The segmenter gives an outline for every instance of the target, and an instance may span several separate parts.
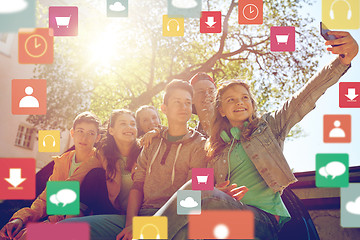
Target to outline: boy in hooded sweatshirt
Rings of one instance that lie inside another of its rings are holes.
[[[133,186],[130,191],[127,211],[125,228],[118,234],[117,239],[132,239],[132,218],[137,215],[148,216],[152,215],[167,202],[172,195],[185,183],[192,178],[191,168],[205,168],[206,164],[204,147],[206,139],[198,132],[187,128],[187,121],[191,118],[193,90],[189,83],[179,80],[174,80],[166,86],[163,104],[160,109],[166,114],[168,121],[168,129],[164,130],[160,134],[160,138],[154,138],[149,147],[143,149],[138,158],[137,167],[133,176]]]

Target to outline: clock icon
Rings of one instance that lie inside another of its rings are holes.
[[[244,6],[243,11],[243,16],[248,20],[253,20],[257,18],[259,14],[259,11],[256,5],[252,4],[248,4]]]
[[[48,46],[46,39],[42,36],[38,34],[35,34],[28,37],[25,42],[25,50],[28,55],[34,58],[38,58],[43,56],[46,53]]]

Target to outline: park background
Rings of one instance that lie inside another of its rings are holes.
[[[79,28],[77,37],[54,37],[55,49],[54,63],[49,65],[22,65],[18,63],[17,33],[0,33],[0,107],[2,111],[0,118],[2,128],[0,136],[0,157],[36,158],[38,171],[51,160],[50,156],[60,153],[38,153],[38,130],[61,130],[61,154],[72,144],[69,132],[74,117],[80,112],[89,110],[95,113],[105,122],[113,109],[128,108],[134,111],[141,105],[151,104],[159,108],[162,100],[163,88],[173,79],[189,80],[191,76],[200,71],[207,72],[218,82],[224,79],[241,78],[246,80],[251,86],[259,106],[259,112],[273,111],[280,107],[282,103],[305,84],[310,77],[336,57],[326,52],[325,40],[320,36],[319,26],[322,16],[322,2],[318,0],[264,0],[264,23],[260,25],[239,25],[237,17],[237,1],[227,0],[202,0],[202,11],[222,11],[222,33],[212,34],[203,34],[199,32],[199,18],[185,18],[185,30],[184,37],[162,37],[162,16],[167,13],[167,0],[129,0],[129,10],[128,17],[120,18],[107,18],[106,13],[106,0],[85,0],[79,1],[61,0],[55,1],[37,0],[36,27],[48,27],[48,7],[53,6],[77,6],[79,11]],[[350,166],[360,166],[360,125],[360,109],[339,108],[339,83],[333,86],[318,100],[316,108],[294,127],[284,145],[284,153],[293,172],[315,171],[315,154],[320,153],[349,153]],[[47,114],[24,116],[11,114],[11,79],[47,79]],[[352,122],[352,136],[351,143],[336,144],[323,142],[323,114],[351,114]],[[270,26],[294,26],[296,30],[296,45],[295,52],[270,52]],[[339,82],[359,82],[360,76],[360,59],[358,55],[352,62],[352,66]],[[337,16],[345,17],[348,10],[345,4],[336,4]],[[360,44],[360,29],[348,30]],[[197,116],[193,116],[188,125],[195,126]],[[333,190],[321,189],[330,194]],[[329,236],[338,230],[328,231]],[[165,116],[161,115],[164,124],[166,125]]]

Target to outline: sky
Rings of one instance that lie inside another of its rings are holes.
[[[315,171],[315,157],[317,153],[345,153],[349,154],[349,160],[350,166],[360,166],[360,124],[360,108],[339,108],[339,84],[337,83],[326,91],[326,93],[317,101],[316,108],[307,115],[300,123],[306,137],[300,138],[285,142],[284,149],[284,154],[291,168],[293,168],[294,172]],[[323,114],[351,114],[351,143],[323,143]],[[352,62],[352,66],[345,75],[340,78],[339,82],[359,82],[360,78],[360,58],[358,54]],[[312,7],[307,7],[302,9],[304,14],[309,13],[311,17],[315,18],[314,26],[318,28],[321,20],[321,1],[316,1]],[[336,57],[326,54],[319,60],[319,70]],[[346,29],[360,45],[360,29],[354,30],[347,30]]]

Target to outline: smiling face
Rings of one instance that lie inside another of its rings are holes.
[[[70,130],[71,136],[73,137],[74,141],[75,149],[78,151],[91,151],[94,146],[95,143],[100,140],[100,135],[98,134],[98,130],[97,126],[93,123],[85,122],[79,122],[75,127]]]
[[[157,113],[152,109],[150,108],[146,108],[148,109],[143,109],[138,115],[139,122],[138,122],[140,126],[139,126],[141,130],[145,133],[151,130],[152,130],[160,124],[160,120]]]
[[[161,110],[166,114],[169,124],[177,122],[177,123],[186,124],[189,119],[190,119],[192,112],[192,97],[190,93],[186,90],[182,89],[174,89],[176,90],[172,90],[171,95],[168,99],[166,104],[163,104]]]
[[[242,86],[237,84],[232,86],[225,90],[221,97],[221,104],[219,108],[219,112],[223,118],[226,116],[230,123],[234,127],[242,127],[243,123],[249,119],[253,115],[254,110],[250,95],[247,89]]]
[[[193,103],[195,106],[197,113],[200,114],[204,111],[208,111],[211,110],[213,99],[214,101],[216,90],[215,86],[211,81],[207,80],[201,80],[199,81],[198,81],[193,84],[194,94]]]
[[[109,127],[109,134],[113,136],[117,144],[118,143],[131,143],[135,141],[136,139],[137,133],[136,122],[134,117],[127,113],[122,113],[115,117],[115,121],[113,125],[114,126]]]

